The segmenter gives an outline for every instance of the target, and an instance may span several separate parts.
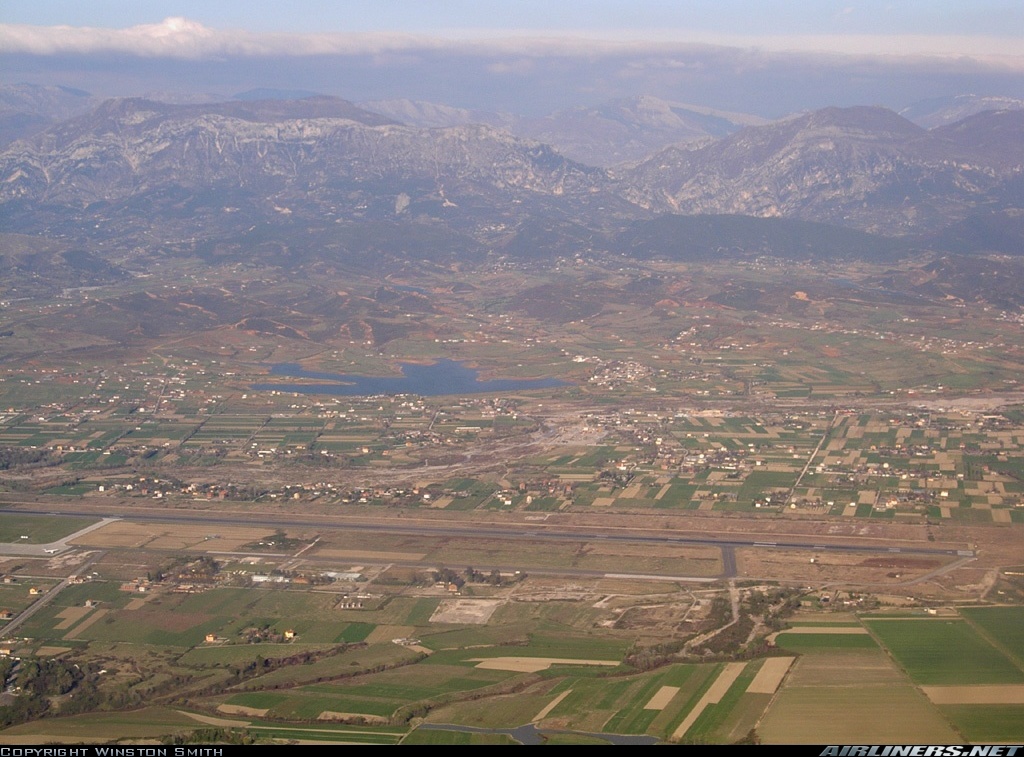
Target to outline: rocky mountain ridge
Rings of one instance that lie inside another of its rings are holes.
[[[915,235],[961,223],[977,215],[998,219],[1024,207],[1024,111],[985,112],[929,131],[882,107],[828,108],[780,122],[747,127],[707,144],[669,148],[633,167],[610,171],[573,162],[542,142],[520,138],[492,125],[471,124],[438,128],[409,127],[338,98],[175,105],[136,99],[113,100],[0,152],[0,202],[5,208],[7,232],[44,233],[44,218],[74,217],[81,226],[99,212],[106,218],[119,203],[122,223],[142,224],[166,216],[177,217],[181,229],[203,236],[232,226],[214,220],[234,214],[247,229],[253,220],[273,225],[290,218],[349,224],[370,218],[391,222],[428,221],[473,233],[486,246],[508,246],[504,234],[527,223],[533,229],[576,227],[608,233],[657,214],[754,216],[826,223],[878,234]]]
[[[792,218],[836,224],[878,233],[904,234],[944,225],[982,208],[1003,210],[1013,200],[1000,198],[1007,186],[1020,178],[1024,166],[1021,150],[1024,145],[1024,111],[984,112],[952,125],[928,131],[884,108],[828,108],[780,123],[747,128],[711,144],[693,149],[669,148],[621,175],[622,194],[640,206],[654,211],[693,215],[710,213]]]

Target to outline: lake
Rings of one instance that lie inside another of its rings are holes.
[[[273,390],[296,393],[353,396],[411,394],[426,396],[479,393],[495,393],[567,386],[568,382],[553,378],[537,379],[509,379],[479,380],[478,371],[458,361],[443,359],[428,365],[401,362],[402,377],[379,377],[325,373],[306,370],[298,364],[288,363],[271,365],[270,375],[323,380],[331,383],[273,384],[254,384],[253,390]]]

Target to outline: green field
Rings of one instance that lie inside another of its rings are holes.
[[[483,728],[511,728],[535,720],[542,712],[547,713],[541,723],[557,723],[559,728],[594,733],[649,735],[664,739],[669,737],[711,684],[721,669],[719,665],[674,664],[644,674],[612,675],[593,669],[555,667],[549,679],[528,686],[514,696],[493,700],[466,701],[437,709],[428,717],[431,722],[452,723]],[[665,686],[677,688],[678,692],[661,708],[645,706]],[[732,703],[718,713],[731,721]],[[761,702],[757,715],[762,712],[765,702]],[[493,706],[496,700],[502,702],[500,707]]]
[[[725,694],[718,702],[709,704],[682,737],[684,742],[707,743],[732,743],[742,738],[754,725],[771,699],[770,695],[746,693],[746,691],[761,664],[756,662],[747,665]]]
[[[1024,683],[1024,671],[984,639],[966,621],[938,619],[901,620],[868,619],[864,623],[881,641],[916,683],[924,685],[948,685],[1010,683]]]
[[[270,660],[289,657],[306,652],[318,652],[332,649],[330,645],[286,643],[275,644],[265,643],[256,643],[252,644],[236,644],[200,646],[190,650],[179,658],[178,662],[183,665],[198,667],[211,667],[244,664],[259,659]]]
[[[987,704],[985,705],[949,705],[940,707],[941,712],[953,722],[967,740],[976,743],[995,743],[1006,742],[1020,744],[1024,739],[1024,705],[1009,705]]]
[[[98,521],[98,519],[92,518],[65,516],[42,516],[22,515],[0,510],[0,543],[48,544],[78,531]],[[25,535],[28,539],[21,539]]]
[[[129,712],[99,713],[56,719],[45,719],[14,726],[3,731],[4,736],[57,736],[81,743],[107,743],[113,733],[122,738],[157,738],[165,734],[186,733],[200,728],[209,727],[171,708],[153,707]]]
[[[406,666],[401,668],[376,674],[369,680],[361,679],[303,686],[282,692],[256,692],[233,695],[226,700],[228,704],[269,710],[271,716],[289,719],[316,719],[325,711],[388,718],[401,708],[423,703],[443,701],[449,697],[496,684],[516,675],[510,672],[478,669],[468,670],[460,666]]]
[[[1018,666],[1024,664],[1024,607],[1016,606],[1004,607],[982,607],[960,608],[960,613],[970,621],[978,626],[998,645],[1014,656]]]
[[[410,665],[419,659],[422,655],[405,647],[388,643],[357,647],[321,658],[313,665],[293,665],[280,668],[246,681],[238,687],[248,690],[258,690],[263,688],[292,687],[324,680],[342,680],[362,675],[387,667]],[[183,662],[202,663],[212,658],[204,654],[205,649],[195,649],[182,658]],[[252,646],[258,648],[265,645],[244,645],[243,649]],[[279,645],[288,650],[290,645]]]
[[[627,641],[597,636],[584,636],[576,634],[555,635],[535,633],[530,635],[528,643],[513,646],[461,647],[440,651],[432,655],[424,663],[428,665],[441,664],[456,664],[475,665],[472,659],[510,656],[525,657],[601,660],[618,662],[622,660],[629,646]],[[433,638],[428,636],[424,641],[432,643]]]
[[[606,723],[604,730],[610,733],[637,734],[647,733],[655,720],[664,710],[648,709],[644,707],[663,686],[673,686],[684,690],[688,684],[702,680],[703,676],[694,674],[706,672],[701,670],[700,666],[686,665],[673,665],[658,674],[652,675],[639,679],[640,686],[629,692],[627,697],[623,697],[620,703],[621,707]]]
[[[477,733],[429,729],[415,729],[400,742],[404,745],[507,745],[519,744],[512,737],[504,734]]]

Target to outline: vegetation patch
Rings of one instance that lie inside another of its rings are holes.
[[[1024,683],[1024,672],[1009,659],[985,640],[966,621],[945,619],[889,620],[872,619],[865,623],[890,651],[915,682],[925,685]]]
[[[960,613],[978,626],[1000,645],[1015,657],[1018,665],[1024,663],[1024,608],[1020,606],[1005,606],[1003,607],[982,607],[960,608]]]
[[[948,717],[968,741],[976,743],[998,743],[1002,742],[1019,743],[1024,739],[1024,705],[1002,705],[998,704],[940,706],[942,713]]]
[[[70,535],[98,521],[94,518],[55,516],[31,516],[8,512],[3,512],[0,518],[0,543],[48,544]]]

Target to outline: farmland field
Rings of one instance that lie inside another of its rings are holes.
[[[959,743],[960,737],[949,726],[939,712],[930,706],[913,686],[905,685],[880,687],[785,687],[773,702],[759,729],[763,743],[909,743]]]
[[[18,725],[3,731],[4,737],[31,737],[41,742],[54,738],[74,740],[80,743],[109,743],[110,733],[117,733],[127,738],[153,738],[170,733],[189,732],[195,728],[196,722],[184,714],[170,708],[155,707],[121,713],[97,713],[54,720],[44,720]]]
[[[838,634],[816,633],[780,633],[776,639],[777,646],[794,651],[813,651],[819,649],[864,649],[877,648],[877,644],[869,634]]]
[[[891,620],[869,619],[864,622],[890,651],[915,682],[924,685],[1006,683],[1024,683],[1024,671],[984,639],[964,620],[937,619]]]
[[[786,681],[766,712],[758,729],[763,743],[956,743],[961,739],[923,694],[910,684],[880,649],[837,649],[804,649],[804,654],[796,660]]]
[[[1015,658],[1018,665],[1024,663],[1024,607],[1016,606],[988,607],[961,608],[960,612],[969,620],[977,625]]]
[[[1024,738],[1024,705],[1003,705],[999,704],[969,705],[944,705],[940,709],[963,734],[965,739],[977,743],[997,743],[1001,742],[1020,743]]]

